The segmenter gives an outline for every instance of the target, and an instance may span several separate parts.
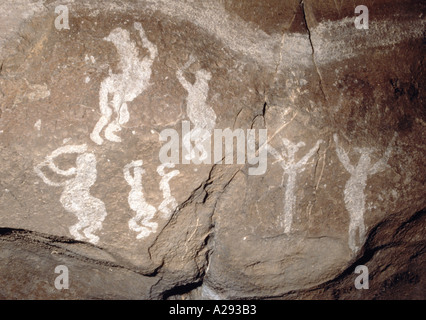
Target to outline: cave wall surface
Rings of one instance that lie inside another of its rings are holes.
[[[0,299],[425,299],[425,125],[425,2],[412,0],[348,1],[281,0],[251,1],[178,0],[92,1],[9,0],[0,2],[0,74]],[[247,150],[247,161],[185,163],[185,125],[216,134],[215,129],[241,130]],[[178,163],[163,164],[160,155],[165,147],[164,132],[178,132]],[[354,288],[355,269],[359,264],[369,267],[369,290]],[[69,290],[57,290],[54,285],[58,264],[69,269]],[[354,22],[357,5],[368,6],[369,29],[356,29]],[[266,166],[248,161],[251,131],[257,134],[255,150]],[[64,5],[69,15],[68,28],[57,28],[64,25]],[[261,144],[260,133],[266,132],[266,141]]]

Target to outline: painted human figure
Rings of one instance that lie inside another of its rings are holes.
[[[158,209],[147,203],[144,195],[142,175],[146,172],[142,167],[144,161],[138,160],[125,165],[123,171],[126,182],[132,187],[128,197],[129,207],[137,213],[133,218],[129,220],[129,227],[130,229],[139,233],[136,238],[140,239],[144,238],[157,231],[158,223],[152,221],[154,218],[157,211],[160,211],[162,217],[168,219],[177,206],[177,201],[171,194],[169,182],[172,178],[179,174],[179,170],[174,170],[166,174],[164,170],[166,168],[173,168],[175,164],[161,164],[157,169],[158,174],[161,176],[160,185],[160,189],[163,194],[163,200]]]
[[[302,159],[297,162],[295,160],[295,155],[301,147],[305,146],[305,142],[300,142],[295,144],[285,138],[281,140],[287,151],[283,151],[282,154],[269,145],[266,146],[268,152],[278,160],[283,170],[283,180],[282,184],[284,184],[284,176],[287,175],[286,188],[284,199],[284,219],[280,218],[281,227],[284,227],[284,233],[289,233],[291,229],[293,217],[295,210],[296,199],[295,194],[295,187],[297,174],[304,171],[304,167],[311,157],[318,151],[320,143],[322,143],[322,140],[318,140],[316,144]]]
[[[336,144],[336,152],[339,159],[344,167],[351,175],[345,186],[344,193],[344,198],[345,204],[350,216],[349,233],[349,238],[348,242],[350,249],[354,252],[359,250],[356,239],[357,231],[358,233],[358,244],[361,245],[365,241],[366,231],[364,222],[365,204],[365,196],[364,192],[368,176],[378,173],[385,170],[392,150],[391,146],[396,138],[396,133],[385,152],[383,157],[374,164],[371,164],[371,160],[370,155],[373,151],[373,149],[367,148],[354,148],[355,151],[361,155],[356,166],[351,165],[350,160],[346,152],[339,146],[337,133],[332,136]]]
[[[142,167],[143,163],[142,160],[133,161],[125,166],[123,171],[125,179],[131,188],[128,198],[129,207],[137,213],[128,223],[130,229],[139,233],[135,238],[139,239],[146,237],[157,230],[158,224],[151,221],[154,217],[157,210],[155,207],[147,203],[145,199],[142,183],[142,175],[146,172]],[[133,169],[133,174],[132,176],[131,169]]]
[[[164,218],[168,219],[175,209],[177,208],[178,204],[175,198],[172,196],[169,182],[173,177],[177,176],[180,172],[179,170],[173,170],[166,174],[164,170],[166,168],[174,168],[175,165],[172,163],[167,163],[165,164],[161,164],[157,169],[158,174],[162,177],[160,183],[160,189],[163,194],[163,200],[158,208]]]
[[[65,210],[77,216],[78,222],[69,228],[71,235],[77,240],[87,240],[94,244],[98,243],[99,237],[94,234],[97,231],[102,229],[102,223],[107,215],[104,203],[101,200],[90,195],[90,189],[96,181],[97,176],[96,163],[96,158],[94,154],[87,151],[87,145],[70,145],[58,148],[41,163],[35,167],[35,171],[45,183],[51,186],[65,187],[60,197],[60,201]],[[57,167],[53,161],[60,155],[74,153],[79,154],[76,160],[76,166],[67,170],[63,170]],[[73,177],[63,182],[54,182],[47,178],[41,169],[44,167],[48,167],[55,173],[62,176]]]
[[[211,78],[211,74],[208,70],[201,69],[195,72],[195,81],[192,85],[183,75],[183,71],[187,69],[195,60],[192,55],[182,68],[176,72],[177,78],[188,94],[186,101],[187,103],[187,115],[194,127],[183,139],[184,143],[184,146],[188,152],[186,158],[187,160],[194,159],[195,155],[195,151],[191,149],[191,141],[195,141],[195,148],[197,148],[201,154],[200,160],[203,160],[207,158],[207,152],[202,144],[205,140],[210,138],[216,123],[216,115],[214,111],[207,103],[208,93],[209,89],[208,82]]]
[[[109,76],[103,80],[100,86],[99,97],[99,101],[101,117],[96,124],[90,136],[93,141],[99,145],[103,143],[100,133],[106,125],[105,136],[107,140],[114,142],[121,142],[121,138],[115,134],[121,130],[122,125],[128,122],[130,117],[128,109],[127,103],[132,101],[144,91],[148,86],[152,71],[152,64],[158,53],[155,45],[148,40],[140,23],[135,22],[134,27],[139,33],[143,46],[147,49],[149,54],[141,60],[138,57],[138,51],[135,43],[130,40],[129,32],[120,28],[114,29],[104,40],[112,42],[115,46],[120,58],[119,66],[123,72],[114,74],[109,69]],[[115,119],[111,121],[111,116],[115,112]],[[112,101],[108,101],[111,94],[112,96]]]

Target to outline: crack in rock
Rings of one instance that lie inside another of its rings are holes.
[[[320,72],[317,65],[315,57],[315,49],[312,41],[310,28],[309,27],[308,20],[306,14],[304,1],[302,0],[300,2],[300,7],[302,8],[304,23],[306,27],[306,29],[308,33],[309,42],[311,47],[312,53],[312,61],[319,79],[319,83],[320,89],[325,100],[328,101],[328,100],[323,87],[323,80]]]

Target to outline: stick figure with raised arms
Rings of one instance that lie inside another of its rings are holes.
[[[283,183],[284,181],[284,176],[287,175],[286,189],[284,199],[284,219],[280,218],[280,223],[283,228],[284,226],[284,233],[289,233],[291,229],[296,202],[295,191],[296,178],[298,173],[305,170],[304,166],[305,166],[310,158],[318,151],[320,143],[322,143],[322,140],[318,140],[315,146],[301,159],[297,163],[295,160],[295,155],[301,147],[305,147],[305,143],[302,141],[296,144],[285,138],[281,140],[287,151],[284,150],[281,154],[270,145],[266,145],[268,152],[274,156],[280,164],[283,170]]]
[[[368,176],[378,173],[385,170],[392,150],[392,145],[396,138],[397,134],[395,134],[381,159],[374,164],[371,164],[370,154],[375,150],[368,148],[355,148],[353,149],[361,155],[356,166],[352,165],[348,156],[344,149],[339,144],[337,133],[333,135],[336,146],[336,152],[339,159],[343,166],[351,175],[345,186],[344,193],[344,198],[345,204],[350,216],[349,233],[349,246],[352,251],[355,252],[359,250],[356,239],[357,231],[358,233],[358,243],[361,244],[365,241],[366,231],[364,222],[365,202],[366,201],[364,192]]]

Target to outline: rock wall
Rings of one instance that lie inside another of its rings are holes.
[[[425,141],[425,4],[420,1],[298,1],[294,0],[240,1],[154,0],[122,1],[3,1],[0,10],[7,18],[0,22],[0,282],[1,299],[73,299],[78,298],[187,299],[425,299],[424,275]],[[370,290],[359,290],[354,287],[355,267],[363,264],[369,268]],[[66,265],[70,274],[69,290],[57,290],[54,285],[57,265]],[[368,6],[368,29],[355,28],[357,5]],[[222,150],[218,128],[235,134],[234,144]],[[235,157],[226,162],[225,152],[235,151]]]

